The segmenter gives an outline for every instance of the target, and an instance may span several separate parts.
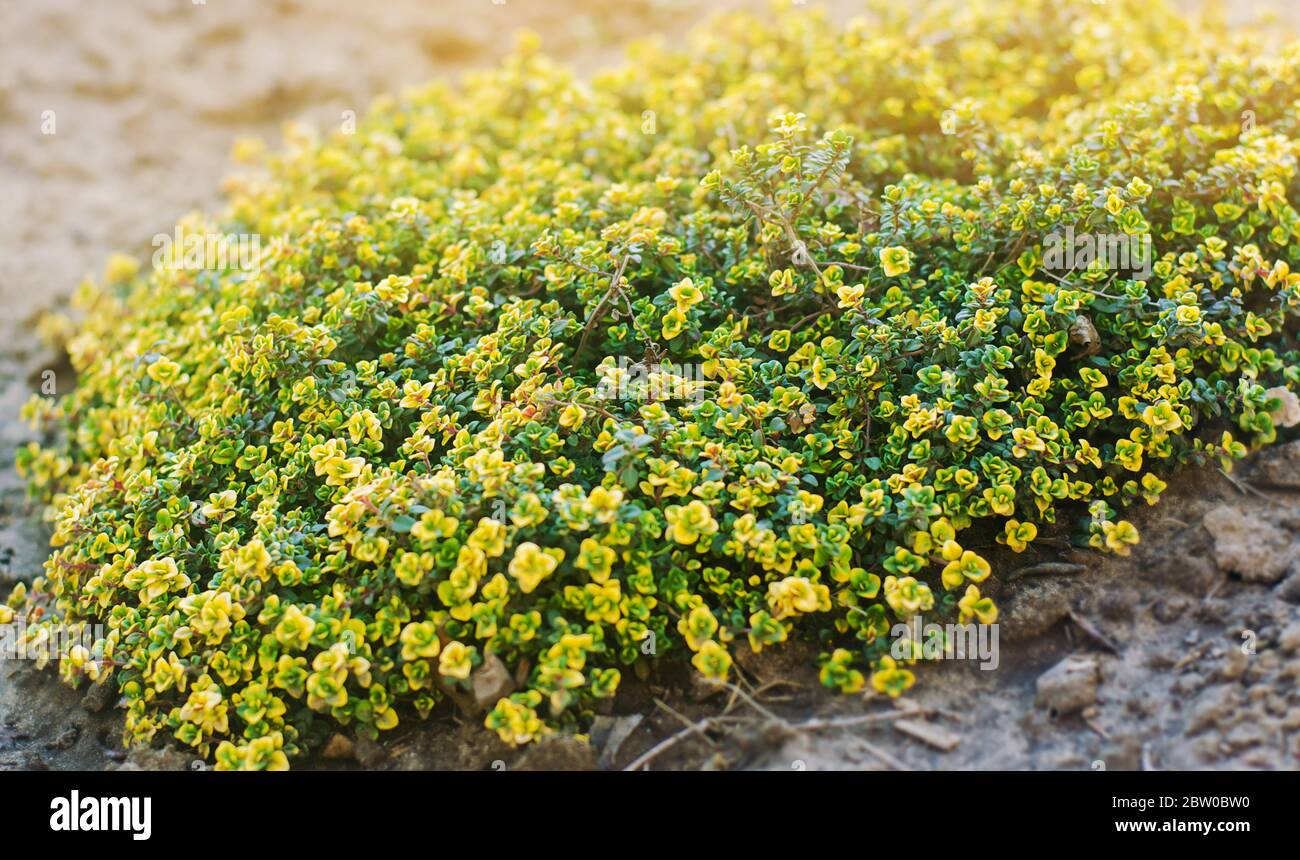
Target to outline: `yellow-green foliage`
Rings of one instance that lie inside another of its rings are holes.
[[[727,677],[734,653],[806,636],[821,644],[826,685],[899,694],[914,675],[888,654],[890,625],[917,612],[938,619],[993,622],[992,567],[976,545],[1024,550],[1046,523],[1077,519],[1080,542],[1126,554],[1139,536],[1118,511],[1157,498],[1177,464],[1228,461],[1276,437],[1271,415],[1299,384],[1296,177],[1300,140],[1300,45],[1276,52],[1218,29],[1197,29],[1153,0],[986,0],[835,25],[805,6],[765,19],[726,17],[698,32],[686,50],[636,47],[626,68],[581,81],[525,43],[496,70],[379,100],[352,135],[292,136],[259,174],[232,182],[228,214],[184,229],[259,237],[254,266],[195,269],[174,258],[147,272],[117,258],[102,285],[80,296],[86,322],[68,347],[80,380],[72,395],[28,407],[57,442],[21,452],[20,464],[50,501],[55,534],[46,573],[4,610],[107,625],[105,638],[60,660],[65,678],[118,684],[134,743],[171,735],[225,767],[284,767],[340,724],[374,737],[449,700],[471,711],[484,665],[516,680],[479,717],[512,744],[585,723],[596,704],[655,659],[689,661],[706,676]],[[1143,276],[1098,264],[1057,272],[1045,261],[1048,234],[1064,229],[1150,239],[1155,255]]]

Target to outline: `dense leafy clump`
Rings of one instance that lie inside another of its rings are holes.
[[[600,702],[656,659],[686,661],[711,678],[727,678],[735,653],[803,637],[821,644],[824,684],[898,694],[914,676],[889,650],[896,619],[993,622],[996,572],[977,546],[1024,550],[1045,523],[1072,523],[1081,543],[1124,554],[1140,538],[1121,510],[1157,500],[1176,465],[1228,462],[1269,441],[1300,380],[1297,179],[1300,144],[1300,44],[1275,53],[1212,25],[1192,25],[1154,1],[984,0],[901,17],[887,10],[841,28],[804,6],[767,18],[723,17],[681,50],[635,47],[628,67],[582,82],[525,43],[495,71],[382,99],[352,134],[292,135],[280,155],[244,148],[264,169],[231,182],[228,214],[183,230],[260,238],[252,264],[196,268],[175,252],[148,271],[116,258],[102,284],[81,291],[85,320],[66,346],[80,377],[72,394],[28,406],[52,444],[23,451],[19,462],[51,504],[54,550],[43,577],[11,597],[1,623],[20,613],[104,626],[104,637],[59,659],[66,679],[118,685],[132,742],[172,736],[226,767],[283,767],[341,725],[372,736],[451,701],[513,744],[584,725]],[[1148,266],[1050,261],[1050,237],[1064,230],[1150,242]]]

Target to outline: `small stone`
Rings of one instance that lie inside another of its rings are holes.
[[[1129,698],[1125,704],[1127,711],[1137,716],[1142,717],[1150,716],[1153,711],[1153,706],[1149,699],[1143,696],[1135,695]]]
[[[1128,620],[1132,617],[1133,607],[1132,601],[1124,595],[1109,593],[1105,593],[1098,602],[1098,610],[1103,617],[1112,621],[1121,621]]]
[[[91,713],[100,713],[114,700],[115,692],[113,681],[109,680],[91,685],[81,702],[82,708]]]
[[[1158,600],[1152,607],[1152,615],[1161,623],[1168,624],[1177,620],[1186,610],[1188,603],[1186,599],[1175,595]]]
[[[691,690],[691,699],[696,703],[701,703],[726,692],[727,687],[698,673],[692,673],[690,682]]]
[[[1240,698],[1239,690],[1228,686],[1218,686],[1206,690],[1193,704],[1185,732],[1190,735],[1218,725],[1237,705]]]
[[[1270,648],[1253,655],[1251,662],[1251,671],[1258,675],[1268,675],[1280,669],[1282,664],[1279,654]]]
[[[1231,750],[1236,751],[1260,745],[1266,741],[1268,734],[1266,728],[1253,721],[1243,721],[1228,732],[1223,740]]]
[[[1069,616],[1073,593],[1068,586],[1059,579],[1045,578],[1013,593],[999,620],[1001,640],[1003,644],[1033,639],[1046,633]]]
[[[50,750],[65,751],[76,745],[81,733],[78,727],[72,726],[59,734],[45,746]]]
[[[1080,348],[1080,356],[1092,355],[1099,351],[1101,343],[1097,330],[1089,318],[1081,314],[1076,316],[1069,328],[1069,334],[1070,342]]]
[[[1170,655],[1161,651],[1152,651],[1145,655],[1142,659],[1143,664],[1147,667],[1161,672],[1173,669],[1178,665],[1178,661]]]
[[[1229,647],[1219,668],[1219,676],[1227,680],[1234,680],[1240,678],[1245,672],[1249,664],[1250,658],[1240,647]]]
[[[1090,767],[1090,763],[1087,758],[1076,752],[1065,752],[1055,755],[1050,761],[1050,765],[1053,770],[1060,771],[1074,771],[1086,769]]]
[[[197,770],[206,764],[191,750],[187,752],[173,747],[158,749],[135,747],[129,750],[125,761],[116,769],[126,771],[166,771],[173,772]]]
[[[1268,486],[1289,489],[1300,489],[1300,440],[1265,450],[1258,455],[1250,476],[1253,482]]]
[[[355,757],[355,745],[351,740],[341,733],[335,733],[327,741],[321,752],[322,757],[327,760],[348,760]]]
[[[1283,630],[1279,638],[1279,645],[1283,652],[1288,653],[1292,653],[1300,651],[1300,621],[1294,621]]]
[[[1100,673],[1098,664],[1094,659],[1080,656],[1070,656],[1040,676],[1036,683],[1038,704],[1047,708],[1059,716],[1081,710],[1096,701]]]
[[[386,751],[377,742],[362,736],[354,740],[355,756],[362,767],[369,769],[375,769],[386,763],[388,757]]]
[[[1281,599],[1293,604],[1300,604],[1300,565],[1292,564],[1288,575],[1277,587],[1277,594]]]
[[[1294,683],[1294,689],[1300,689],[1300,658],[1291,658],[1285,665],[1282,671],[1283,675],[1292,679]]]
[[[516,771],[596,770],[597,766],[595,753],[590,744],[569,736],[560,735],[545,738],[531,745],[525,754],[514,767]]]
[[[1267,521],[1247,516],[1231,505],[1222,505],[1213,509],[1204,516],[1203,523],[1214,539],[1214,554],[1219,567],[1222,571],[1239,574],[1247,582],[1276,583],[1286,570],[1292,557],[1289,536]]]
[[[1144,569],[1143,579],[1149,582],[1166,585],[1179,592],[1200,599],[1222,576],[1208,552],[1203,552],[1190,548],[1182,553],[1172,553],[1152,559],[1148,567]]]
[[[471,677],[472,690],[476,705],[482,711],[490,710],[500,699],[509,695],[514,691],[514,680],[504,663],[495,654],[488,654],[482,664],[473,673]]]
[[[1195,739],[1192,744],[1192,748],[1201,759],[1208,762],[1212,762],[1220,758],[1221,754],[1220,745],[1217,736],[1213,733]]]
[[[1253,748],[1240,756],[1238,760],[1243,767],[1261,770],[1274,770],[1278,769],[1277,756],[1275,751],[1267,749]]]
[[[1203,599],[1200,603],[1196,604],[1194,610],[1195,618],[1207,624],[1218,624],[1226,617],[1230,609],[1230,604],[1223,600],[1216,597]]]

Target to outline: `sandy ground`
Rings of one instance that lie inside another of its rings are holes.
[[[18,317],[70,292],[80,277],[101,271],[105,255],[115,250],[144,252],[154,234],[167,231],[186,210],[216,206],[232,143],[241,136],[258,135],[273,141],[283,121],[299,120],[325,127],[339,123],[346,109],[360,114],[375,95],[488,64],[508,50],[521,27],[538,32],[547,51],[586,72],[617,60],[628,39],[659,32],[672,39],[714,10],[767,4],[743,0],[619,0],[389,0],[367,3],[332,0],[131,0],[109,3],[80,0],[9,0],[0,6],[0,162],[4,169],[0,220],[0,295]]]
[[[1022,577],[1002,585],[1001,667],[987,672],[960,661],[925,667],[903,710],[878,700],[831,696],[818,689],[811,656],[794,648],[742,664],[746,688],[715,696],[692,687],[687,673],[672,670],[628,691],[594,729],[591,747],[557,741],[520,754],[503,748],[481,726],[444,719],[403,731],[383,747],[339,745],[341,759],[312,762],[321,767],[621,767],[641,760],[651,768],[1210,768],[1300,768],[1300,445],[1256,458],[1231,481],[1215,473],[1192,474],[1175,483],[1170,501],[1144,513],[1143,546],[1130,561],[1051,551],[1009,565],[1063,560],[1084,566],[1072,574]],[[216,208],[232,142],[244,135],[273,139],[286,119],[327,127],[377,94],[488,63],[508,49],[515,29],[538,31],[547,50],[586,72],[617,60],[624,41],[656,32],[672,40],[710,12],[764,2],[668,0],[398,0],[361,4],[336,0],[135,0],[116,4],[73,0],[10,0],[0,7],[0,269],[0,537],[0,589],[36,573],[45,555],[45,533],[12,469],[14,448],[30,437],[14,416],[50,368],[64,391],[71,376],[35,335],[35,322],[116,250],[146,254],[151,239],[191,208]],[[0,768],[190,767],[184,753],[125,753],[120,746],[120,718],[103,702],[87,702],[29,665],[0,665]],[[832,13],[843,16],[856,4],[832,1]],[[1234,17],[1259,4],[1228,4]]]

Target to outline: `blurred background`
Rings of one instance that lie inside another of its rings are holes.
[[[144,254],[154,233],[170,233],[176,218],[191,209],[218,206],[221,178],[231,171],[230,145],[241,136],[257,135],[274,147],[282,122],[298,119],[322,127],[336,127],[344,109],[361,115],[374,95],[490,64],[513,46],[515,31],[526,28],[540,34],[545,51],[585,72],[616,62],[626,41],[656,33],[675,39],[712,12],[768,6],[767,0],[382,0],[4,0],[0,5],[0,157],[4,193],[0,198],[0,294],[11,320],[26,322],[44,306],[70,293],[80,278],[101,273],[106,255],[115,250]],[[855,3],[833,0],[826,4],[844,15]]]
[[[656,34],[673,41],[714,12],[771,6],[771,0],[189,0],[5,0],[0,5],[0,293],[10,322],[27,328],[36,312],[69,294],[81,277],[101,273],[106,255],[115,249],[145,255],[155,233],[169,233],[177,217],[193,208],[216,208],[233,141],[248,135],[262,136],[273,146],[285,120],[302,120],[322,128],[336,126],[344,109],[361,113],[376,94],[488,65],[512,46],[515,31],[525,27],[541,35],[545,51],[585,72],[617,62],[626,41]],[[1300,20],[1300,0],[1231,0],[1220,4],[1230,19],[1273,6]],[[825,7],[833,17],[847,18],[864,10],[865,0],[778,0],[802,8]]]

